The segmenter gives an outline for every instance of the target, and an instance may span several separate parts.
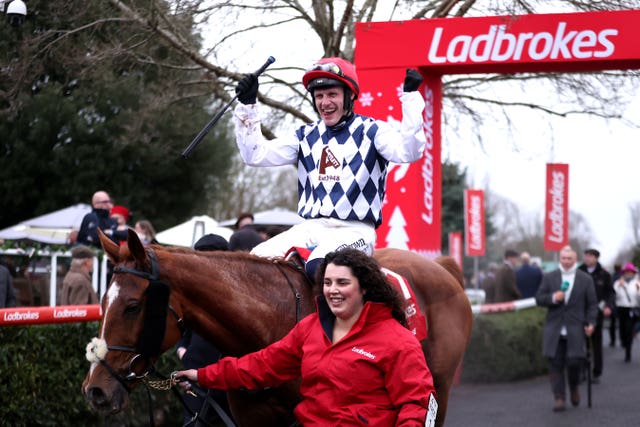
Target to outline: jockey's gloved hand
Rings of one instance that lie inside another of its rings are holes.
[[[413,69],[407,69],[404,81],[403,88],[403,92],[409,92],[416,91],[419,87],[422,82],[423,82],[423,78],[421,74],[417,70]]]
[[[255,104],[259,85],[258,82],[258,77],[254,73],[250,74],[246,74],[239,82],[236,87],[235,91],[238,96],[238,100],[243,104]]]

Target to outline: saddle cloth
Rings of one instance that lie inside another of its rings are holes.
[[[397,289],[404,298],[405,302],[404,307],[406,317],[407,327],[416,337],[419,342],[428,337],[428,330],[425,316],[422,312],[412,289],[405,277],[381,266],[381,270],[385,275],[388,281],[397,288]],[[302,262],[306,262],[311,251],[309,249],[301,247],[293,247],[285,254],[285,259],[291,260],[296,256],[300,258]]]

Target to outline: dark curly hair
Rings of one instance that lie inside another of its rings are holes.
[[[384,304],[391,308],[393,317],[406,327],[406,317],[404,309],[404,302],[401,296],[393,285],[388,282],[385,275],[380,269],[379,263],[372,257],[358,250],[350,248],[346,248],[341,250],[328,253],[319,267],[316,272],[316,285],[322,289],[327,264],[331,264],[349,267],[353,275],[358,279],[361,290],[367,290],[363,297],[364,302],[370,301]]]

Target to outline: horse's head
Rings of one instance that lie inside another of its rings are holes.
[[[169,285],[160,281],[160,271],[156,255],[153,249],[144,247],[133,230],[129,229],[127,245],[120,247],[99,231],[103,249],[114,266],[112,279],[101,303],[103,315],[98,337],[92,339],[87,346],[86,358],[92,363],[83,383],[82,391],[95,409],[106,412],[116,413],[127,407],[130,390],[146,378],[158,357],[179,339],[181,320],[170,300],[170,290]]]

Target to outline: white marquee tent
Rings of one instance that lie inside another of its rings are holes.
[[[299,216],[296,212],[280,208],[274,208],[276,209],[267,210],[255,213],[253,213],[254,217],[254,224],[261,225],[276,225],[293,226],[303,221],[303,218]],[[222,221],[218,224],[224,226],[234,226],[236,219],[230,219],[228,220]]]
[[[86,204],[77,204],[59,210],[23,221],[13,226],[0,230],[0,239],[7,240],[28,240],[51,244],[64,244],[68,243],[69,234],[72,229],[79,229],[85,215],[91,211],[90,205]]]
[[[230,228],[223,227],[214,219],[206,215],[195,216],[185,222],[158,233],[155,235],[158,242],[163,244],[180,246],[191,247],[203,236],[207,234],[217,234],[228,240],[233,232]]]

